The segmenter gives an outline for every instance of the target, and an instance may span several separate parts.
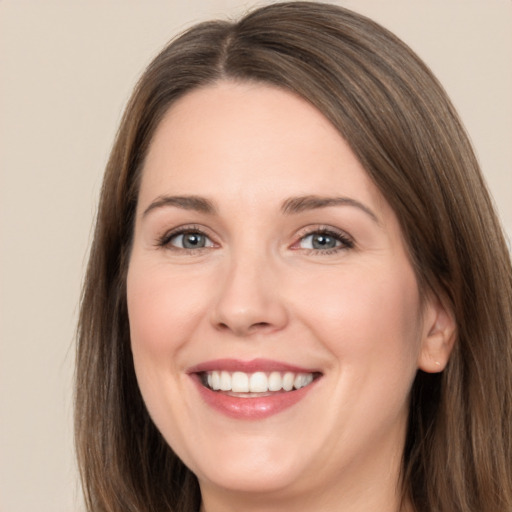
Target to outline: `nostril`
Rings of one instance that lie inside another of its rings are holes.
[[[265,328],[271,325],[270,323],[266,322],[257,322],[259,323],[255,323],[250,326],[250,329],[254,330],[260,328]]]
[[[244,327],[235,325],[230,325],[224,322],[219,322],[216,326],[218,330],[223,331],[232,331],[238,335],[245,335],[254,333],[260,331],[266,331],[271,328],[272,328],[272,324],[268,322],[260,322],[254,323]]]
[[[250,335],[261,333],[264,334],[262,333],[268,334],[273,331],[277,329],[276,328],[272,323],[266,322],[258,322],[250,325],[246,332],[249,336]]]

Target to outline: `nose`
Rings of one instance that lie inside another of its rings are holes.
[[[279,285],[278,273],[269,262],[261,258],[247,256],[241,260],[232,262],[222,277],[216,301],[212,309],[211,323],[218,330],[229,332],[238,337],[245,337],[258,333],[271,333],[280,330],[285,327],[288,321],[288,312]]]

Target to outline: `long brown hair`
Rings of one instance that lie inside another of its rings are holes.
[[[459,334],[448,366],[442,374],[428,375],[419,371],[411,392],[410,416],[402,468],[401,489],[418,511],[474,512],[510,512],[512,505],[512,271],[505,241],[468,138],[447,96],[430,71],[404,43],[371,20],[342,8],[320,3],[292,2],[270,5],[254,11],[236,23],[210,22],[195,26],[169,44],[148,67],[136,87],[123,117],[106,171],[81,305],[76,376],[76,445],[88,510],[96,512],[197,511],[201,500],[197,479],[172,452],[150,419],[137,386],[130,347],[125,284],[140,177],[145,155],[156,127],[171,104],[191,90],[224,79],[270,83],[301,95],[322,112],[345,138],[398,217],[421,289],[438,294],[454,313]]]

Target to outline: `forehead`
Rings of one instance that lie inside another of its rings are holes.
[[[141,202],[151,201],[158,194],[192,194],[221,199],[236,199],[247,205],[263,196],[268,201],[281,199],[285,196],[316,194],[352,195],[378,209],[383,208],[383,198],[346,142],[322,113],[305,100],[292,93],[273,86],[251,83],[220,82],[191,92],[176,102],[168,111],[155,132],[144,166],[140,195]]]

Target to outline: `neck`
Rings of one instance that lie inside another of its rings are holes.
[[[372,499],[367,496],[359,500],[351,500],[350,504],[343,500],[334,503],[322,496],[297,497],[293,499],[278,499],[267,495],[253,496],[238,496],[231,494],[227,496],[211,494],[202,502],[200,512],[236,512],[242,510],[246,512],[295,512],[299,510],[303,512],[332,512],[336,511],[351,512],[372,512],[376,510],[380,512],[415,512],[409,502],[401,504],[399,496],[394,496],[388,501],[386,506],[382,506],[383,498],[374,495]]]
[[[209,493],[202,502],[200,512],[237,512],[241,510],[245,512],[281,512],[285,510],[299,510],[303,512],[332,512],[336,511],[351,512],[372,512],[376,510],[380,512],[414,512],[410,502],[401,503],[400,497],[396,494],[390,497],[386,497],[375,494],[371,496],[363,496],[355,500],[351,497],[334,501],[323,495],[316,495],[300,496],[290,499],[266,495],[237,495],[230,492],[229,496]]]

